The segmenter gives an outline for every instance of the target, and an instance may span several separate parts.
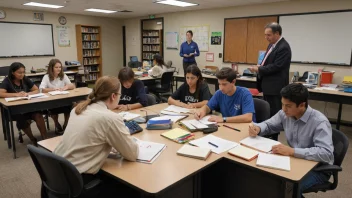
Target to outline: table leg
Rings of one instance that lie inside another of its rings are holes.
[[[11,139],[10,133],[9,122],[7,110],[4,107],[3,112],[4,117],[5,123],[4,121],[5,126],[6,136],[7,137],[8,149],[11,149],[12,148]]]
[[[340,128],[341,117],[342,111],[342,105],[344,104],[340,103],[339,104],[338,115],[337,119],[336,128],[338,131]]]
[[[13,151],[13,156],[15,160],[16,158],[16,146],[15,146],[16,144],[14,134],[14,130],[13,123],[11,115],[10,109],[8,109],[8,116],[10,124],[11,132],[12,147]]]
[[[7,138],[7,135],[5,123],[5,118],[4,120],[5,116],[4,113],[4,109],[2,105],[0,105],[1,111],[2,124],[3,130],[4,139],[6,142]]]

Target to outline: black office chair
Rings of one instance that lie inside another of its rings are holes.
[[[148,106],[155,105],[157,103],[156,100],[156,96],[153,94],[147,94],[148,102]]]
[[[4,66],[0,67],[0,76],[7,76],[8,75],[10,66]]]
[[[163,102],[167,102],[167,98],[163,97],[164,96],[170,96],[172,93],[171,94],[172,82],[174,72],[164,72],[162,75],[160,84],[155,85],[154,87],[150,87],[150,90],[148,91],[155,93],[158,98]]]
[[[41,194],[41,198],[53,198],[90,197],[96,197],[98,193],[98,187],[100,183],[101,185],[101,180],[97,179],[92,181],[84,186],[83,181],[81,174],[78,171],[75,166],[65,159],[50,152],[43,149],[38,148],[32,145],[28,145],[27,147],[34,164],[39,174],[42,181]]]
[[[128,67],[133,68],[134,68],[142,67],[142,62],[137,61],[135,62],[128,62]]]
[[[332,129],[332,137],[334,148],[334,161],[333,165],[325,164],[323,164],[313,169],[315,171],[332,174],[333,178],[333,183],[332,183],[328,181],[323,184],[316,185],[304,191],[303,193],[315,192],[316,193],[319,191],[325,192],[327,191],[336,189],[336,188],[338,184],[338,172],[342,171],[341,165],[344,159],[346,153],[349,146],[349,141],[347,136],[342,132],[336,129]]]
[[[268,102],[264,100],[256,98],[253,98],[255,111],[256,115],[256,122],[259,123],[269,119],[270,117],[270,106]],[[276,134],[268,135],[264,136],[264,137],[272,139],[277,141],[279,133],[274,133]]]

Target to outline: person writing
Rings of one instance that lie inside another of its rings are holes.
[[[54,151],[55,154],[65,158],[73,164],[82,175],[83,180],[85,184],[91,180],[95,179],[96,175],[103,165],[106,159],[113,148],[117,150],[124,158],[130,161],[136,161],[139,152],[139,148],[137,144],[131,136],[124,122],[122,117],[111,110],[116,109],[120,98],[121,90],[121,85],[117,77],[103,76],[96,81],[95,86],[85,101],[81,102],[71,111],[71,115],[65,132],[62,137],[62,140]]]
[[[255,121],[255,115],[254,104],[252,96],[248,89],[239,86],[235,86],[236,80],[236,75],[235,71],[230,68],[223,68],[217,72],[216,76],[218,80],[220,90],[216,91],[213,97],[209,101],[207,105],[205,105],[194,114],[196,119],[201,119],[208,114],[213,110],[219,111],[222,115],[222,117],[218,116],[210,116],[209,121],[221,123],[222,122],[230,122],[243,123],[248,122]]]
[[[26,97],[26,96],[39,93],[38,87],[29,79],[25,75],[25,67],[22,63],[14,62],[10,66],[8,75],[3,81],[0,85],[0,98],[19,97]],[[37,139],[33,135],[30,125],[30,119],[35,121],[43,139],[47,139],[47,132],[45,126],[45,122],[43,116],[41,112],[32,112],[30,113],[21,114],[11,117],[16,121],[16,125],[19,130],[23,130],[25,134],[26,134],[35,146],[37,146]]]
[[[282,101],[282,109],[271,118],[270,119],[258,124],[253,123],[249,125],[249,134],[251,137],[269,135],[275,133],[278,131],[285,131],[288,146],[281,144],[272,147],[272,153],[277,154],[295,157],[329,164],[333,164],[334,160],[334,148],[332,138],[332,130],[329,120],[320,112],[310,107],[308,103],[309,94],[307,88],[300,84],[293,83],[285,87],[281,90]],[[331,174],[322,173],[312,170],[301,180],[300,187],[301,192],[317,184],[322,184],[329,180]]]
[[[143,82],[140,80],[134,78],[134,73],[132,69],[128,67],[123,67],[119,72],[118,77],[122,86],[121,97],[119,103],[117,107],[118,110],[125,111],[140,108],[148,105],[148,101]]]
[[[208,85],[203,80],[203,78],[200,69],[195,65],[190,65],[186,70],[186,83],[183,83],[168,99],[168,104],[173,105],[179,106],[187,108],[199,108],[207,104],[209,99],[211,98],[211,93],[210,93]]]
[[[49,63],[47,74],[43,77],[42,81],[39,87],[42,91],[44,93],[50,92],[53,91],[60,91],[71,90],[75,88],[75,86],[69,79],[66,74],[63,73],[62,64],[60,60],[56,59],[52,59]],[[61,134],[65,129],[67,125],[69,119],[70,113],[72,107],[71,105],[69,106],[62,107],[51,109],[50,110],[51,117],[54,121],[55,125],[55,131],[57,134]],[[65,119],[63,127],[60,124],[58,120],[59,116],[57,115],[60,113],[64,113],[64,117]]]
[[[180,56],[183,57],[183,67],[185,77],[186,75],[186,70],[188,66],[193,65],[197,65],[195,58],[195,57],[200,55],[199,49],[197,43],[192,40],[193,36],[193,32],[190,30],[189,29],[186,33],[186,40],[185,42],[181,44],[180,51]]]

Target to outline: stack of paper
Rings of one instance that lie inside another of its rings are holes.
[[[162,136],[178,143],[185,143],[193,139],[194,139],[194,134],[191,133],[187,131],[183,130],[179,128],[175,128],[171,130],[163,133],[160,135]]]
[[[258,156],[259,152],[255,150],[253,150],[249,148],[239,145],[235,147],[228,151],[228,153],[232,155],[248,161],[250,161],[254,159]]]
[[[139,153],[137,159],[138,162],[147,163],[153,163],[155,160],[166,147],[166,145],[164,144],[157,143],[139,140],[140,139],[135,138],[135,140],[137,143],[139,147]]]
[[[49,93],[49,94],[54,96],[55,95],[62,95],[69,94],[69,91],[52,91],[47,93]]]
[[[207,116],[199,120],[191,119],[193,120],[185,120],[180,122],[181,124],[189,130],[192,131],[200,130],[208,128],[210,128],[206,125],[215,124],[217,123],[215,122],[211,122],[207,120],[211,117],[209,116]]]
[[[180,155],[193,158],[199,159],[206,160],[209,155],[211,152],[211,150],[207,148],[204,148],[196,147],[188,145],[184,145],[184,146],[180,148],[177,152],[178,155]]]
[[[248,147],[264,152],[268,153],[267,152],[271,151],[273,146],[276,145],[280,144],[280,142],[276,141],[266,138],[258,136],[254,137],[248,137],[240,141],[241,144]]]
[[[239,144],[238,143],[230,141],[217,137],[213,135],[208,135],[203,137],[189,142],[191,144],[202,148],[206,148],[211,149],[212,152],[219,154],[226,151],[230,150],[230,149],[235,147]]]
[[[124,120],[129,121],[134,119],[141,116],[139,115],[141,114],[136,114],[128,112],[121,112],[117,114],[120,115]]]
[[[256,165],[259,166],[269,168],[277,169],[281,170],[290,171],[290,157],[286,156],[281,156],[270,154],[263,153],[259,153]]]
[[[5,98],[6,102],[10,102],[22,100],[29,100],[33,98],[47,98],[48,96],[42,93],[38,93],[40,94],[33,94],[26,97],[17,97]]]
[[[169,106],[165,109],[163,110],[165,111],[177,113],[190,113],[190,110],[186,108],[179,107],[174,105],[171,105]]]

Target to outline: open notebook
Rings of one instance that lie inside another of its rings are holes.
[[[48,96],[42,93],[38,93],[40,94],[36,94],[30,95],[26,97],[17,97],[5,98],[6,102],[10,102],[22,100],[29,100],[33,98],[47,98]]]
[[[235,147],[239,144],[222,138],[217,137],[213,135],[208,135],[203,137],[189,142],[189,144],[197,146],[201,148],[206,148],[211,149],[212,152],[219,154],[226,151],[230,150],[230,149]]]
[[[129,121],[134,119],[140,117],[140,114],[138,114],[127,112],[121,112],[117,114],[121,116],[122,116],[123,119],[127,121]]]
[[[136,138],[134,138],[137,143],[139,147],[139,153],[137,159],[138,162],[147,163],[153,163],[155,160],[166,147],[166,145],[164,144],[156,143],[147,141],[143,141]]]
[[[211,153],[211,149],[207,148],[202,148],[189,145],[184,145],[184,146],[180,148],[177,152],[178,155],[194,158],[199,159],[206,160],[210,153]]]
[[[69,91],[52,91],[47,93],[49,93],[49,94],[54,96],[55,95],[62,95],[69,94]]]
[[[232,155],[248,161],[250,161],[254,159],[258,156],[259,152],[255,150],[248,148],[244,146],[239,145],[235,147],[228,151],[228,153]]]
[[[259,153],[258,158],[256,164],[258,166],[269,168],[277,169],[281,170],[290,171],[290,157],[286,156],[272,155],[274,154]]]
[[[240,145],[241,144],[248,147],[264,152],[269,152],[272,150],[272,146],[280,144],[280,142],[276,141],[266,138],[258,136],[254,137],[248,137],[240,141]]]

